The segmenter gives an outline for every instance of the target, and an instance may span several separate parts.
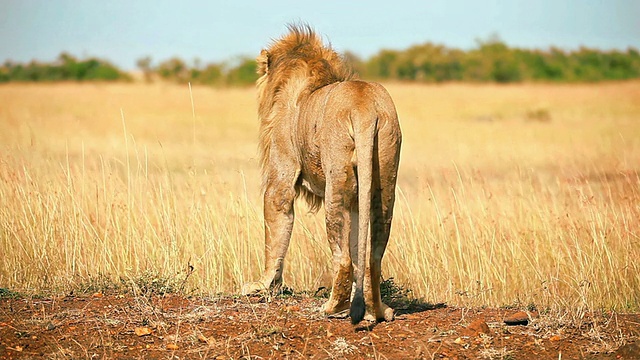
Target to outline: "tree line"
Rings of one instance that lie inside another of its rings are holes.
[[[630,48],[625,51],[615,50],[606,51],[584,47],[569,51],[553,47],[546,50],[511,48],[495,36],[478,42],[474,49],[462,50],[428,42],[402,50],[382,50],[367,59],[362,59],[353,53],[345,52],[344,58],[362,79],[431,82],[461,81],[470,82],[491,82],[504,83],[529,81],[578,82],[591,82],[640,78],[640,54],[637,49]],[[189,63],[177,57],[168,59],[155,64],[149,56],[137,60],[138,69],[147,81],[159,80],[219,86],[250,85],[257,79],[255,62],[253,58],[242,57],[226,62],[203,64],[199,59]],[[107,61],[94,58],[82,60],[63,52],[54,63],[31,62],[27,64],[20,64],[7,61],[0,68],[0,82],[17,81],[48,81],[131,80],[132,76]]]
[[[503,83],[529,81],[576,82],[590,82],[640,78],[640,54],[637,49],[630,48],[625,51],[614,50],[606,51],[582,47],[577,50],[567,51],[554,47],[547,50],[511,48],[494,35],[487,40],[479,41],[476,48],[466,51],[431,43],[417,45],[401,51],[391,50],[382,50],[369,59],[364,61],[349,53],[345,55],[355,69],[363,78],[385,80],[389,79],[407,81],[439,82],[454,81]]]
[[[219,86],[249,85],[254,83],[257,79],[256,68],[256,64],[254,58],[243,57],[227,62],[202,64],[199,59],[194,60],[191,65],[178,57],[174,57],[154,65],[150,57],[145,57],[137,60],[137,68],[142,72],[145,80],[150,81],[158,79],[181,83],[189,83]]]
[[[131,78],[128,74],[122,71],[110,62],[93,57],[81,60],[63,51],[54,62],[48,63],[39,62],[34,60],[26,64],[17,63],[10,61],[6,61],[0,68],[0,82],[19,81],[91,81],[103,80],[107,81],[122,80],[130,80]]]

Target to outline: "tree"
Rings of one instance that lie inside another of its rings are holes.
[[[342,56],[347,65],[351,68],[354,73],[358,75],[363,77],[367,76],[366,72],[366,68],[364,63],[360,57],[356,54],[350,51],[346,51]]]
[[[136,66],[142,71],[145,81],[150,82],[152,79],[153,70],[152,69],[152,59],[149,55],[144,57],[140,58],[136,61]]]
[[[172,58],[162,62],[155,68],[155,72],[163,79],[170,80],[183,83],[188,81],[189,77],[189,72],[187,66],[184,61],[177,57]]]
[[[246,85],[253,84],[257,80],[258,76],[256,72],[257,68],[255,60],[251,58],[241,58],[239,64],[228,71],[227,76],[227,84],[234,85]]]
[[[213,85],[218,85],[222,83],[223,77],[223,66],[219,64],[212,63],[207,65],[199,74],[197,82],[204,84]]]
[[[395,67],[395,63],[398,56],[398,52],[393,50],[381,50],[378,54],[373,57],[368,61],[366,66],[367,72],[372,78],[378,78],[382,79],[387,78],[396,78]]]

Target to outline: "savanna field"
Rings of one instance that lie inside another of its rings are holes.
[[[564,311],[575,314],[591,311],[640,312],[640,81],[590,84],[447,84],[443,85],[385,84],[396,104],[404,137],[391,239],[383,263],[383,277],[410,291],[412,297],[457,308],[506,308]],[[257,279],[263,267],[263,222],[257,144],[256,94],[253,88],[216,88],[165,84],[113,83],[12,84],[0,87],[0,288],[31,296],[103,292],[124,283],[164,286],[185,295],[238,294],[242,283]],[[300,201],[284,275],[285,284],[295,291],[310,291],[330,286],[330,251],[325,238],[323,213],[311,214]]]

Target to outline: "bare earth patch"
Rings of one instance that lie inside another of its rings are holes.
[[[292,296],[272,298],[219,296],[213,297],[103,295],[98,293],[91,296],[32,299],[22,298],[0,298],[0,359],[30,358],[186,358],[226,359],[231,358],[289,358],[464,359],[640,359],[640,314],[599,313],[565,314],[531,314],[527,325],[507,326],[503,320],[518,311],[503,309],[471,309],[436,306],[401,310],[395,321],[354,328],[346,318],[325,318],[320,312],[321,299],[303,296]]]

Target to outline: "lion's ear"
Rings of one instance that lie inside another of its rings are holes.
[[[257,73],[260,75],[268,74],[269,62],[269,54],[267,50],[263,49],[262,51],[261,49],[260,55],[256,58],[257,64]]]

